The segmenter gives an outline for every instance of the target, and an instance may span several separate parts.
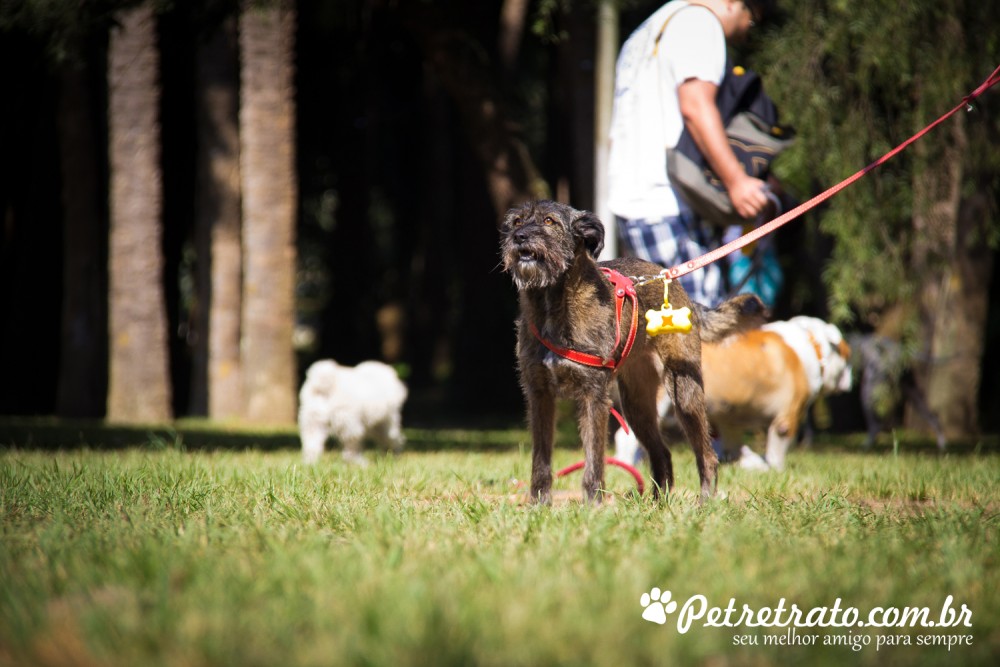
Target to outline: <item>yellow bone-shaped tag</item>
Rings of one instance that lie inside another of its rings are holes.
[[[690,333],[692,326],[690,309],[686,307],[675,309],[670,305],[668,297],[668,290],[671,280],[664,278],[664,304],[659,310],[648,310],[645,315],[647,320],[646,331],[651,336],[669,333]]]
[[[692,326],[690,318],[691,312],[689,308],[685,307],[676,310],[669,307],[664,307],[658,310],[647,310],[646,315],[647,322],[646,331],[651,336],[669,333],[690,333]]]

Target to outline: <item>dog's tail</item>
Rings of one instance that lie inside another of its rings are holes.
[[[769,316],[767,308],[756,294],[741,294],[731,298],[712,309],[696,303],[692,304],[697,315],[700,325],[700,335],[703,342],[718,342],[731,335],[759,327],[766,322]]]

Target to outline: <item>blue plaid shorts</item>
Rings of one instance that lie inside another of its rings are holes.
[[[682,214],[656,220],[615,218],[625,244],[632,255],[668,268],[690,261],[714,249],[709,243],[711,231],[692,214]],[[682,276],[679,280],[692,300],[710,307],[718,305],[725,297],[725,287],[721,270],[717,262]]]

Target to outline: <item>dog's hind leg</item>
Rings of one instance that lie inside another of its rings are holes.
[[[618,385],[625,418],[631,427],[636,437],[646,450],[649,458],[655,498],[673,489],[674,479],[671,455],[663,439],[659,426],[659,415],[657,407],[657,392],[660,385],[660,377],[652,367],[638,369],[633,367],[628,374],[620,375]]]
[[[770,425],[767,432],[767,439],[765,460],[772,469],[780,471],[784,469],[787,454],[793,443],[795,435],[795,426],[790,427],[784,418],[778,416]]]
[[[531,498],[533,502],[550,505],[552,498],[551,492],[552,482],[552,458],[555,427],[556,397],[551,390],[528,391],[528,404],[529,424],[532,436],[532,461]]]
[[[406,440],[402,430],[400,417],[398,413],[395,413],[386,418],[375,430],[379,444],[387,449],[396,455],[401,454],[405,445]]]
[[[702,498],[708,498],[716,493],[718,458],[712,446],[706,412],[703,386],[697,376],[670,371],[665,376],[665,383],[675,408],[675,413],[683,431],[687,437],[694,452],[699,475]]]
[[[925,399],[923,393],[916,384],[915,380],[911,377],[906,377],[902,383],[903,394],[908,398],[918,413],[927,421],[935,433],[938,450],[942,452],[946,451],[947,447],[947,440],[938,418]]]
[[[882,419],[877,413],[876,404],[877,383],[870,372],[864,369],[861,382],[860,397],[862,411],[866,425],[866,438],[863,447],[866,451],[873,448],[879,434],[883,429]]]
[[[363,467],[367,466],[368,462],[362,451],[363,445],[363,437],[345,437],[342,442],[343,446],[342,456],[343,460],[349,463]]]

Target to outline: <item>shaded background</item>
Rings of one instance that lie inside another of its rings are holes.
[[[376,357],[400,367],[411,388],[408,423],[507,424],[523,419],[513,355],[516,294],[498,265],[495,198],[482,159],[483,145],[494,140],[470,120],[469,108],[491,101],[501,109],[500,134],[522,146],[542,182],[517,174],[525,192],[547,194],[581,208],[593,208],[595,2],[525,2],[512,47],[502,17],[506,2],[366,2],[298,3],[295,54],[298,270],[296,349],[299,378],[313,359],[331,357],[348,364]],[[57,126],[60,85],[57,28],[23,22],[6,6],[0,51],[0,271],[0,415],[56,415],[62,329],[64,215]],[[159,5],[164,252],[173,412],[177,416],[200,416],[192,372],[196,325],[195,69],[198,40],[220,14],[237,12],[236,4],[176,2]],[[789,285],[774,312],[778,318],[799,314],[829,317],[830,294],[822,272],[837,243],[812,216],[783,228],[776,238]],[[103,152],[95,164],[107,165],[107,97],[105,66],[109,10],[124,3],[110,3],[81,31],[79,55],[86,64],[94,147]],[[991,265],[983,376],[978,399],[982,428],[997,429],[1000,388],[997,381],[1000,303],[995,263]],[[94,361],[92,417],[100,417],[107,386],[107,345]],[[620,3],[620,33],[624,38],[658,3]],[[101,200],[104,222],[89,258],[103,268],[107,262],[107,201]],[[860,428],[855,407],[844,403],[838,428]],[[996,231],[996,183],[985,185],[993,201],[989,226]],[[876,324],[857,311],[853,327],[870,331]],[[95,174],[100,189],[107,192],[107,166]],[[784,110],[801,102],[775,96]],[[97,336],[107,337],[106,324],[97,321]],[[982,243],[994,255],[994,236]],[[768,82],[782,77],[781,71],[766,74]],[[105,293],[107,274],[98,272]]]

